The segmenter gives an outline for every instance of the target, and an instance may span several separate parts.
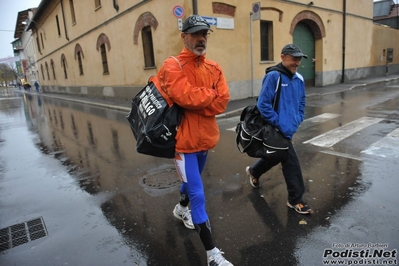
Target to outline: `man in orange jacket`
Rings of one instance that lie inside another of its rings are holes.
[[[211,31],[210,26],[201,16],[193,15],[186,19],[183,25],[181,36],[185,47],[177,57],[169,57],[163,64],[157,75],[162,88],[176,104],[184,108],[184,114],[176,136],[176,151],[175,164],[182,182],[180,190],[180,202],[175,207],[173,211],[174,216],[182,221],[187,228],[196,229],[207,252],[208,265],[215,266],[228,266],[233,265],[223,257],[223,253],[215,245],[213,241],[209,219],[205,207],[205,197],[201,174],[205,164],[209,150],[215,147],[220,137],[220,134],[215,115],[225,112],[230,96],[227,83],[221,67],[215,62],[205,59],[206,50],[208,37]],[[191,206],[191,212],[188,207],[189,202]]]

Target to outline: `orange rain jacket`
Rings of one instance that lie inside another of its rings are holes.
[[[164,92],[166,92],[172,101],[184,108],[184,114],[177,133],[176,140],[176,152],[187,153],[209,150],[215,147],[219,139],[220,135],[219,128],[216,121],[215,115],[223,113],[227,106],[230,96],[227,83],[221,68],[216,62],[205,59],[205,55],[199,56],[184,48],[180,54],[174,58],[170,57],[166,59],[161,68],[156,76]]]

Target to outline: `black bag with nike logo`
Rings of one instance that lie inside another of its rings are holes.
[[[242,111],[239,122],[236,127],[236,143],[238,148],[241,153],[247,153],[247,155],[251,157],[277,160],[281,160],[285,158],[289,146],[288,144],[289,140],[283,136],[279,130],[263,119],[256,105],[256,104],[248,106]],[[278,104],[280,96],[281,84],[281,73],[280,76],[277,87],[276,96],[274,100],[273,108],[277,111]]]

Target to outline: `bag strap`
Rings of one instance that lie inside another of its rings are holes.
[[[175,57],[173,56],[169,56],[172,57],[176,62],[177,60],[177,62],[179,65],[182,71],[183,71],[180,61]]]
[[[172,58],[178,63],[182,72],[184,73],[182,67],[181,63],[180,62],[176,57],[172,56],[169,56]],[[175,105],[179,107],[181,107],[176,104],[176,103],[172,103]]]
[[[280,98],[281,89],[282,77],[280,71],[279,74],[279,78],[278,83],[276,87],[276,95],[274,99],[273,107],[276,112],[277,112],[278,108],[278,106]]]

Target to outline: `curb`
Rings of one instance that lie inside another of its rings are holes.
[[[335,94],[339,94],[345,91],[353,91],[363,89],[370,89],[377,86],[385,86],[393,84],[399,83],[399,77],[395,78],[382,80],[369,83],[357,84],[347,88],[341,90],[322,93],[311,93],[305,96],[309,99],[313,97],[321,97]],[[82,100],[65,97],[58,97],[58,96],[42,94],[40,93],[41,96],[61,100],[70,101],[78,103],[100,107],[111,109],[128,113],[132,109],[129,107],[125,107],[111,104],[107,104],[96,102]],[[247,106],[243,106],[242,108],[235,109],[235,110],[220,114],[215,116],[217,119],[228,118],[241,115],[242,110]],[[33,92],[20,91],[26,93],[31,93]]]
[[[309,99],[313,97],[322,97],[335,94],[339,94],[346,91],[352,91],[364,89],[371,89],[378,86],[385,86],[394,84],[399,83],[399,77],[395,78],[382,80],[368,83],[356,84],[348,88],[343,89],[335,91],[328,92],[322,93],[311,93],[305,96]],[[216,116],[217,119],[228,118],[235,116],[239,116],[240,115],[242,111],[246,106],[232,111],[221,114]]]

